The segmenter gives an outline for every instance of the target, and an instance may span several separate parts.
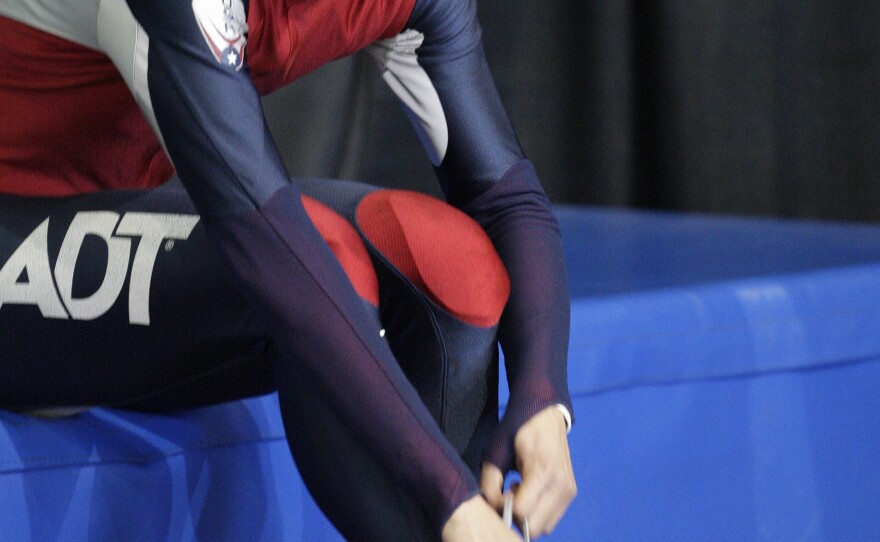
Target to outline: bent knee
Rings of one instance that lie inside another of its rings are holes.
[[[508,298],[510,287],[508,275],[491,241],[479,224],[459,210],[438,199],[415,192],[399,190],[379,190],[366,195],[357,208],[357,224],[367,239],[391,263],[431,300],[454,316],[467,323],[481,327],[491,327],[498,323]]]
[[[379,306],[378,280],[368,252],[355,228],[343,217],[324,204],[308,196],[301,196],[303,205],[312,222],[338,260],[358,295],[374,306]]]

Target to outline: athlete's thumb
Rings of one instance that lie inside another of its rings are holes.
[[[501,470],[492,463],[487,462],[483,463],[481,475],[481,492],[488,503],[500,513],[504,505],[503,490],[504,476]]]

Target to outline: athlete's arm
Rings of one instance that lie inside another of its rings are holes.
[[[378,329],[374,329],[352,287],[303,211],[297,189],[291,185],[263,120],[258,96],[242,62],[243,7],[240,2],[155,0],[126,0],[149,36],[147,82],[150,100],[167,150],[211,237],[231,265],[246,294],[266,315],[276,347],[287,361],[275,367],[281,403],[285,409],[284,380],[303,377],[330,400],[340,418],[362,440],[389,474],[418,500],[439,531],[453,511],[478,491],[478,484],[443,435],[400,370]],[[224,17],[223,4],[230,4],[233,10]],[[286,428],[295,439],[296,427]]]
[[[569,320],[569,297],[559,228],[533,166],[525,157],[497,93],[484,57],[474,0],[418,0],[406,27],[413,30],[371,48],[384,70],[383,77],[402,99],[431,157],[447,199],[477,220],[489,234],[511,277],[511,296],[499,330],[510,387],[510,400],[486,459],[490,465],[484,478],[484,492],[493,504],[498,504],[501,473],[516,465],[524,477],[515,508],[520,517],[530,515],[530,525],[540,532],[551,530],[574,496],[575,488],[565,433],[564,418],[555,405],[572,410],[567,387],[567,355]],[[543,509],[547,505],[555,509],[552,513]]]

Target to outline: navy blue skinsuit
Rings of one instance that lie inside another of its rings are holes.
[[[288,179],[262,118],[258,96],[245,68],[219,63],[205,41],[189,3],[166,0],[128,0],[133,12],[150,37],[148,79],[150,99],[165,145],[223,266],[229,270],[235,293],[253,308],[272,340],[268,348],[291,445],[296,454],[296,412],[303,407],[297,391],[305,385],[340,422],[427,517],[429,526],[436,534],[454,509],[479,490],[476,478],[443,433],[397,363],[386,341],[379,336],[374,314],[367,310],[303,211],[297,187]],[[548,405],[561,403],[570,407],[566,385],[568,297],[558,228],[532,166],[524,157],[497,96],[485,63],[473,1],[419,0],[405,26],[422,34],[424,41],[418,49],[418,62],[427,74],[442,104],[449,135],[448,147],[441,157],[434,154],[438,177],[448,201],[476,219],[489,234],[510,275],[512,293],[499,330],[511,387],[511,400],[504,418],[494,433],[485,458],[505,470],[513,465],[512,437],[525,420]]]
[[[0,360],[0,396],[6,409],[27,410],[76,405],[99,405],[154,412],[197,407],[275,391],[273,364],[289,362],[277,358],[263,318],[234,287],[234,276],[207,237],[184,190],[175,182],[154,190],[124,190],[61,198],[0,195]],[[381,324],[378,307],[364,299],[363,305],[377,329],[381,326],[407,377],[414,382],[428,410],[472,470],[477,473],[488,439],[497,421],[497,400],[494,390],[497,327],[478,327],[461,322],[428,298],[373,249],[380,290]],[[321,508],[348,539],[385,540],[398,537],[409,540],[434,539],[435,533],[424,512],[396,485],[303,377],[287,381],[285,418],[291,448],[300,473]],[[378,189],[363,184],[322,179],[296,179],[303,191],[349,216],[363,196]],[[125,230],[131,217],[147,217],[152,226]],[[109,298],[98,294],[110,283],[120,285]],[[460,285],[471,268],[448,278]],[[167,225],[185,223],[176,235]],[[108,219],[112,227],[101,230],[102,219]]]

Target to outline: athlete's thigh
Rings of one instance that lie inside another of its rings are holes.
[[[253,363],[264,363],[265,333],[261,319],[233,288],[224,264],[207,241],[199,221],[183,191],[165,188],[151,191],[112,192],[67,198],[33,198],[0,196],[0,407],[25,408],[65,405],[123,405],[162,397],[175,387]],[[239,379],[241,391],[225,389],[221,394],[207,386],[191,400],[214,402],[236,395],[251,394],[255,383]]]

